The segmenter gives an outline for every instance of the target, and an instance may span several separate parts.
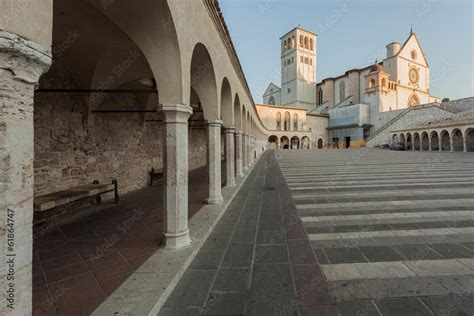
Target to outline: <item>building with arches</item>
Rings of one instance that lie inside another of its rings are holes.
[[[406,109],[428,104],[439,104],[440,100],[430,94],[430,72],[429,63],[415,32],[411,31],[403,45],[396,42],[386,45],[386,57],[381,61],[377,61],[363,68],[351,69],[339,76],[326,78],[316,84],[317,74],[317,35],[298,27],[281,37],[281,88],[271,82],[263,96],[263,103],[285,107],[306,108],[308,114],[327,116],[329,120],[326,138],[328,147],[337,148],[362,147],[395,117]],[[295,35],[298,40],[296,46],[288,44]]]

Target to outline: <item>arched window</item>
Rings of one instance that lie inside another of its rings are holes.
[[[382,79],[382,87],[385,88],[386,86],[386,80],[384,79]]]
[[[303,47],[303,35],[300,35],[300,47]]]
[[[293,35],[291,39],[291,48],[294,48],[295,46],[295,36]]]
[[[310,46],[310,50],[313,51],[313,39],[311,39],[309,40]]]
[[[271,97],[268,99],[268,104],[271,105],[275,105],[275,100],[273,96],[269,96]],[[281,120],[281,117],[280,118]]]
[[[308,37],[305,37],[304,40],[304,46],[307,50],[309,46],[308,45]]]
[[[411,107],[419,105],[420,103],[419,99],[416,94],[412,94],[414,95],[411,95],[408,101],[408,107]]]
[[[294,131],[298,131],[298,116],[296,112],[293,117],[293,129]]]
[[[318,103],[320,106],[323,102],[323,91],[321,88],[318,92]]]
[[[375,86],[375,79],[371,79],[369,82],[369,88],[374,88]]]
[[[341,81],[339,89],[340,88],[339,94],[340,98],[340,102],[344,101],[346,97],[345,90],[345,84],[346,83],[342,82]]]
[[[288,41],[284,40],[284,50],[288,49],[287,48],[287,42]]]
[[[286,131],[290,131],[290,113],[288,112],[286,112],[284,118],[284,130]]]
[[[277,131],[280,131],[281,129],[281,114],[279,111],[277,114]]]

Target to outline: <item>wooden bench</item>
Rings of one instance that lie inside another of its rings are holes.
[[[111,184],[99,184],[99,181],[95,180],[92,184],[75,187],[68,190],[61,191],[50,194],[39,196],[34,198],[34,212],[42,212],[64,205],[77,201],[94,197],[99,205],[101,202],[101,195],[107,193],[114,192],[115,196],[115,204],[119,203],[118,186],[117,181],[114,179]]]
[[[149,185],[152,186],[154,181],[158,181],[162,180],[163,174],[163,169],[160,169],[156,171],[155,170],[153,167],[149,173]]]

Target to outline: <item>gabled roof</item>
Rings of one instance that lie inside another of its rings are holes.
[[[277,85],[272,82],[268,85],[268,86],[263,96],[265,97],[265,96],[273,94],[278,91],[281,91],[281,88],[277,86]],[[271,88],[276,89],[272,92],[270,92],[270,89],[273,89]]]
[[[411,31],[410,35],[404,43],[400,49],[398,53],[393,56],[389,58],[385,58],[388,59],[393,58],[399,56],[400,54],[405,48],[412,37],[414,37],[417,43],[417,44],[421,51],[426,64],[429,68],[429,63],[427,58],[425,54],[418,38],[415,32]]]

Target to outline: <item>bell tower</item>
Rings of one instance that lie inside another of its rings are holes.
[[[316,105],[316,60],[317,34],[305,30],[298,27],[281,37],[281,72],[282,76],[281,91],[281,102],[283,106],[313,109]]]

